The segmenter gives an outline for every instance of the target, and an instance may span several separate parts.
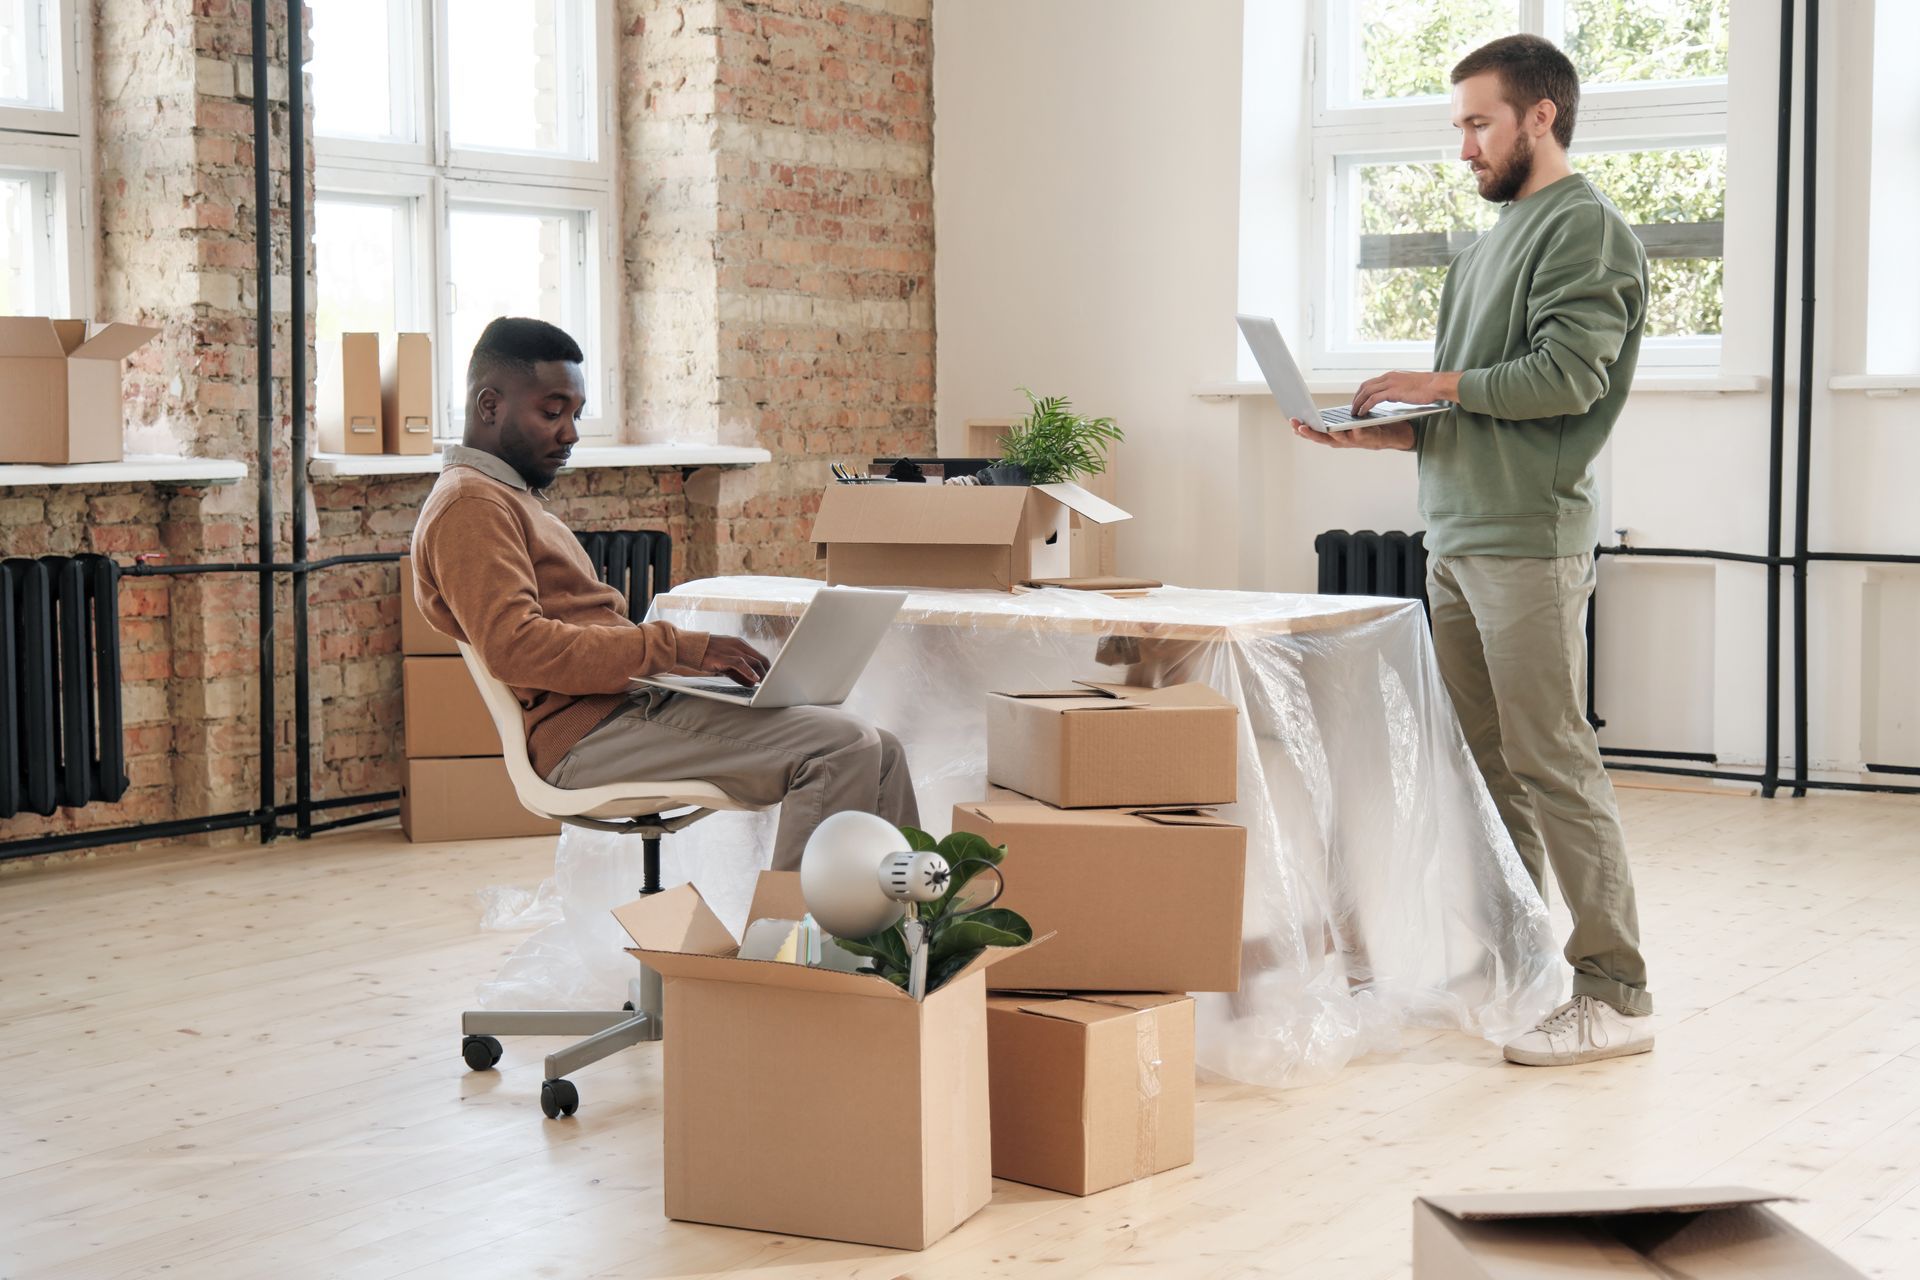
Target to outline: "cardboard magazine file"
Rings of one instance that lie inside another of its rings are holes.
[[[1038,933],[1052,933],[1048,946],[1008,958],[988,975],[990,988],[1068,991],[1233,991],[1239,988],[1247,834],[1244,827],[1202,811],[1063,810],[1024,799],[955,805],[951,827],[1006,846],[1005,891],[997,904],[1021,913]]]
[[[343,333],[337,338],[316,343],[318,400],[317,415],[320,448],[326,452],[374,456],[383,452],[384,437],[379,338],[378,333]]]
[[[431,455],[434,451],[432,427],[433,373],[430,334],[421,333],[399,333],[381,347],[381,393],[384,451],[396,455]]]
[[[1589,1191],[1426,1196],[1413,1202],[1413,1280],[1591,1280],[1683,1276],[1695,1280],[1839,1280],[1863,1276],[1766,1206],[1790,1198],[1744,1187],[1695,1187],[1654,1190],[1623,1188]]]
[[[965,1221],[991,1199],[991,1173],[984,971],[1022,949],[991,949],[920,1003],[881,977],[736,958],[737,942],[690,885],[621,906],[613,913],[637,944],[630,952],[662,975],[664,990],[664,1212],[672,1219],[906,1249],[924,1249]],[[798,918],[803,911],[796,873],[763,873],[748,918]]]
[[[521,806],[503,759],[496,757],[407,760],[404,765],[400,801],[402,830],[411,842],[421,843],[558,834],[561,823],[535,814]]]
[[[497,729],[462,657],[413,656],[403,658],[403,701],[405,756],[410,759],[501,756],[504,750]]]
[[[1204,684],[1188,683],[1157,689],[1080,681],[1075,689],[1044,692],[999,692],[988,697],[988,782],[1058,806],[1070,808],[1209,805],[1233,803],[1237,794],[1237,706]]]
[[[400,598],[402,653],[408,656],[459,656],[456,641],[433,628],[419,608],[414,592],[414,582],[410,556],[400,560],[399,594]]]
[[[824,494],[811,536],[826,564],[828,584],[841,585],[1011,590],[1029,579],[1066,577],[1072,572],[1070,531],[1075,518],[1106,524],[1131,518],[1130,514],[1074,483],[1061,483],[1030,487],[950,486],[935,484],[832,485]]]
[[[1117,994],[1081,997],[1031,994],[988,998],[988,1031],[994,1176],[1078,1195],[1088,1195],[1191,1163],[1194,1157],[1195,1079],[1193,1000],[1180,994]]]
[[[123,460],[125,423],[122,360],[160,334],[160,329],[110,322],[89,337],[86,321],[0,316],[0,462],[60,465]]]

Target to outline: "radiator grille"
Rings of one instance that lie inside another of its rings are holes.
[[[48,816],[57,808],[117,801],[125,794],[117,598],[119,567],[102,555],[0,561],[0,819],[25,811]]]
[[[1317,536],[1313,545],[1318,557],[1318,590],[1321,594],[1368,595],[1416,599],[1425,604],[1426,556],[1423,533],[1385,532],[1332,530]]]
[[[631,530],[602,532],[580,532],[576,536],[592,562],[597,576],[623,594],[627,600],[630,619],[638,623],[644,619],[654,596],[671,588],[671,537],[660,531]]]

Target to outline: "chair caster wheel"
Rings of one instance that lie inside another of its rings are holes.
[[[542,1083],[540,1102],[543,1113],[550,1119],[557,1119],[563,1116],[572,1116],[577,1111],[580,1101],[577,1088],[569,1081],[564,1079],[551,1079]]]
[[[469,1068],[474,1071],[491,1070],[503,1057],[503,1048],[499,1040],[490,1036],[476,1036],[470,1035],[463,1038],[462,1055]]]
[[[622,1007],[623,1011],[632,1012],[636,1011],[636,1006],[631,1000],[623,1003]]]

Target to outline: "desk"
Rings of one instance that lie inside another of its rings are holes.
[[[985,794],[985,694],[994,690],[1056,688],[1079,678],[1155,685],[1199,679],[1241,707],[1239,802],[1221,812],[1249,829],[1242,990],[1199,997],[1199,1063],[1229,1078],[1282,1086],[1323,1080],[1358,1054],[1394,1046],[1406,1026],[1451,1027],[1499,1039],[1529,1024],[1558,1000],[1565,976],[1546,918],[1472,762],[1438,674],[1421,606],[1412,601],[1165,588],[1126,599],[1081,592],[913,592],[847,707],[898,734],[906,745],[927,830],[944,834],[954,805]],[[820,584],[808,580],[748,577],[694,581],[654,600],[654,616],[689,628],[768,638],[783,634]],[[691,879],[736,929],[771,837],[773,815],[722,814],[667,842],[667,879]],[[598,920],[637,884],[619,838],[568,828],[560,841],[557,889],[584,960],[593,964]],[[545,983],[558,937],[551,929],[526,946],[484,1001],[553,1003],[571,989]],[[606,982],[623,982],[617,926],[608,928]]]

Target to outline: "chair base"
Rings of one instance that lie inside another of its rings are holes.
[[[587,1037],[545,1057],[542,1104],[550,1119],[573,1114],[579,1103],[577,1088],[564,1079],[590,1065],[634,1045],[661,1041],[664,1032],[659,976],[642,966],[642,976],[629,982],[630,1001],[624,1010],[592,1011],[552,1010],[481,1010],[462,1013],[463,1053],[470,1067],[489,1069],[499,1058],[498,1036],[555,1036],[582,1035]],[[479,1039],[490,1062],[482,1068],[467,1047]]]

